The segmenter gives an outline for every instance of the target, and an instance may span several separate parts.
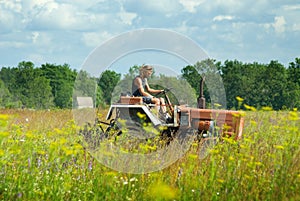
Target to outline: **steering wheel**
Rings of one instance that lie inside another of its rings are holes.
[[[156,94],[159,95],[163,93],[164,93],[164,94],[168,92],[173,88],[164,88],[166,89],[162,89],[164,90]]]

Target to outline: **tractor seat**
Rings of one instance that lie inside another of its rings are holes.
[[[137,97],[125,96],[121,96],[120,99],[120,103],[123,104],[128,104],[132,105],[139,104],[143,104],[143,100],[142,97]]]

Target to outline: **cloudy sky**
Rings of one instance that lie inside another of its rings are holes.
[[[253,62],[268,63],[272,60],[277,60],[286,66],[296,58],[300,56],[300,2],[293,0],[261,0],[257,1],[249,0],[146,0],[0,0],[0,67],[7,66],[14,67],[21,61],[33,61],[37,67],[43,63],[70,64],[71,68],[79,69],[90,53],[102,44],[123,33],[146,28],[156,28],[168,30],[184,35],[197,43],[210,57],[220,61],[236,59],[243,62]]]

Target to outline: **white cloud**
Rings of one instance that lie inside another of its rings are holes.
[[[52,49],[53,45],[52,42],[53,44],[53,37],[56,37],[54,36],[53,35],[46,32],[37,32],[35,31],[31,33],[31,40],[33,44],[40,48],[42,48],[49,47],[46,49]]]
[[[179,3],[182,4],[185,9],[186,10],[191,13],[195,13],[196,12],[196,8],[205,2],[205,0],[179,0]]]
[[[0,6],[3,6],[3,8],[19,13],[21,12],[22,8],[21,4],[21,0],[9,0],[7,1],[3,0],[5,1],[0,1]]]
[[[0,32],[6,32],[14,28],[15,17],[14,17],[13,13],[10,12],[5,10],[1,10],[1,7],[0,10]]]
[[[127,12],[122,10],[122,11],[118,13],[119,18],[120,16],[121,21],[127,25],[132,25],[132,20],[136,18],[137,16],[137,14],[135,13]]]
[[[227,15],[217,15],[219,16],[215,16],[213,19],[213,21],[219,21],[228,20],[232,20],[236,17],[228,15]]]
[[[84,58],[88,55],[90,48],[94,48],[109,38],[134,29],[145,28],[161,28],[177,31],[198,42],[200,46],[206,47],[210,53],[225,58],[231,55],[239,59],[241,54],[250,56],[253,52],[257,52],[252,58],[259,60],[259,54],[267,58],[269,52],[261,52],[275,43],[278,47],[292,47],[291,42],[300,44],[300,32],[300,4],[291,0],[270,2],[266,0],[255,1],[221,0],[210,1],[206,0],[121,0],[0,0],[0,53],[4,58],[2,62],[15,60],[19,63],[19,58],[24,59],[24,54],[29,55],[37,61],[46,58],[52,62],[57,62],[58,57],[61,61],[68,58],[68,61],[80,61],[80,55]],[[282,53],[277,57],[283,58],[292,51],[299,55],[298,50],[292,50]],[[272,57],[276,57],[276,52],[272,52]],[[263,44],[264,47],[255,47]],[[7,49],[14,53],[8,53]]]
[[[85,9],[90,7],[94,5],[99,2],[103,2],[106,0],[96,0],[98,1],[92,0],[57,0],[55,1],[61,4],[71,4],[82,9]]]
[[[276,33],[280,34],[285,32],[285,28],[286,22],[284,17],[282,16],[276,16],[274,19],[273,28],[274,28]]]
[[[300,4],[295,4],[293,5],[285,5],[284,4],[283,9],[289,11],[300,10]]]
[[[32,35],[32,42],[35,43],[36,43],[39,36],[39,32],[33,32]]]
[[[175,32],[176,30],[177,32],[186,34],[190,28],[190,26],[189,28],[186,24],[186,21],[183,21],[179,26],[175,28]]]
[[[28,55],[26,59],[27,60],[31,61],[37,66],[39,65],[47,62],[44,56],[40,54],[32,53]]]
[[[84,33],[83,32],[81,41],[82,40],[86,46],[95,48],[97,46],[101,44],[105,41],[114,36],[105,31],[101,33],[97,32],[92,32]]]
[[[296,23],[298,24],[293,24],[292,29],[294,31],[300,31],[300,23]]]
[[[83,9],[77,5],[81,5],[82,1],[77,1],[77,4],[72,4],[65,0],[68,3],[63,3],[59,4],[51,0],[47,2],[44,2],[44,4],[34,5],[36,7],[35,11],[32,11],[31,16],[28,16],[32,19],[28,22],[28,26],[32,30],[53,30],[86,31],[88,32],[93,31],[99,31],[100,28],[105,29],[119,26],[121,27],[125,25],[132,25],[132,21],[137,17],[136,13],[124,11],[121,7],[109,13],[106,11],[102,13],[103,6],[111,6],[100,2],[93,4],[85,5],[86,9]],[[113,5],[121,6],[118,3]]]
[[[38,9],[49,3],[56,4],[55,1],[56,0],[22,0],[23,10],[26,11],[33,11],[34,9]]]
[[[64,29],[75,27],[80,21],[79,19],[79,22],[76,18],[77,11],[76,10],[73,6],[68,4],[64,4],[60,5],[54,2],[47,2],[34,17],[33,20],[33,24],[39,28],[48,28],[55,29],[59,28]]]
[[[12,42],[8,41],[0,41],[0,48],[5,48],[3,49],[7,48],[11,48],[9,47],[15,48],[19,48],[26,47],[26,44],[23,42],[16,41]]]
[[[176,11],[177,7],[177,2],[174,2],[174,0],[154,0],[150,1],[143,1],[145,2],[145,6],[154,9],[156,11],[167,14],[171,12],[172,12]]]
[[[179,3],[179,2],[172,0],[150,0],[152,1],[146,0],[138,0],[140,1],[132,0],[124,0],[122,1],[121,1],[123,6],[125,10],[129,12],[133,12],[137,13],[141,16],[153,16],[159,14],[167,16],[171,13],[175,14],[175,13],[179,11],[182,7]]]

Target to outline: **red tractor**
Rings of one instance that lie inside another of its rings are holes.
[[[125,130],[127,134],[139,139],[144,140],[150,139],[158,134],[163,139],[170,141],[177,137],[181,139],[187,136],[193,136],[201,144],[201,150],[200,157],[206,156],[205,155],[207,147],[216,144],[219,139],[223,137],[230,137],[236,140],[241,139],[244,123],[244,118],[240,111],[209,109],[205,109],[205,99],[203,95],[203,87],[204,79],[202,79],[200,83],[200,95],[197,100],[198,104],[198,108],[193,108],[183,105],[173,105],[168,96],[170,89],[166,89],[162,92],[165,99],[168,112],[171,118],[167,119],[160,118],[160,115],[156,111],[155,106],[150,104],[144,104],[141,97],[134,97],[122,94],[119,101],[111,105],[106,117],[107,122],[97,120],[97,133],[100,133],[100,137],[97,141],[102,141],[106,139],[116,139],[123,134]],[[95,142],[95,138],[91,138],[91,132],[86,128],[81,131],[89,145],[95,148],[100,144]],[[145,127],[151,127],[151,133],[148,128],[145,131]]]

